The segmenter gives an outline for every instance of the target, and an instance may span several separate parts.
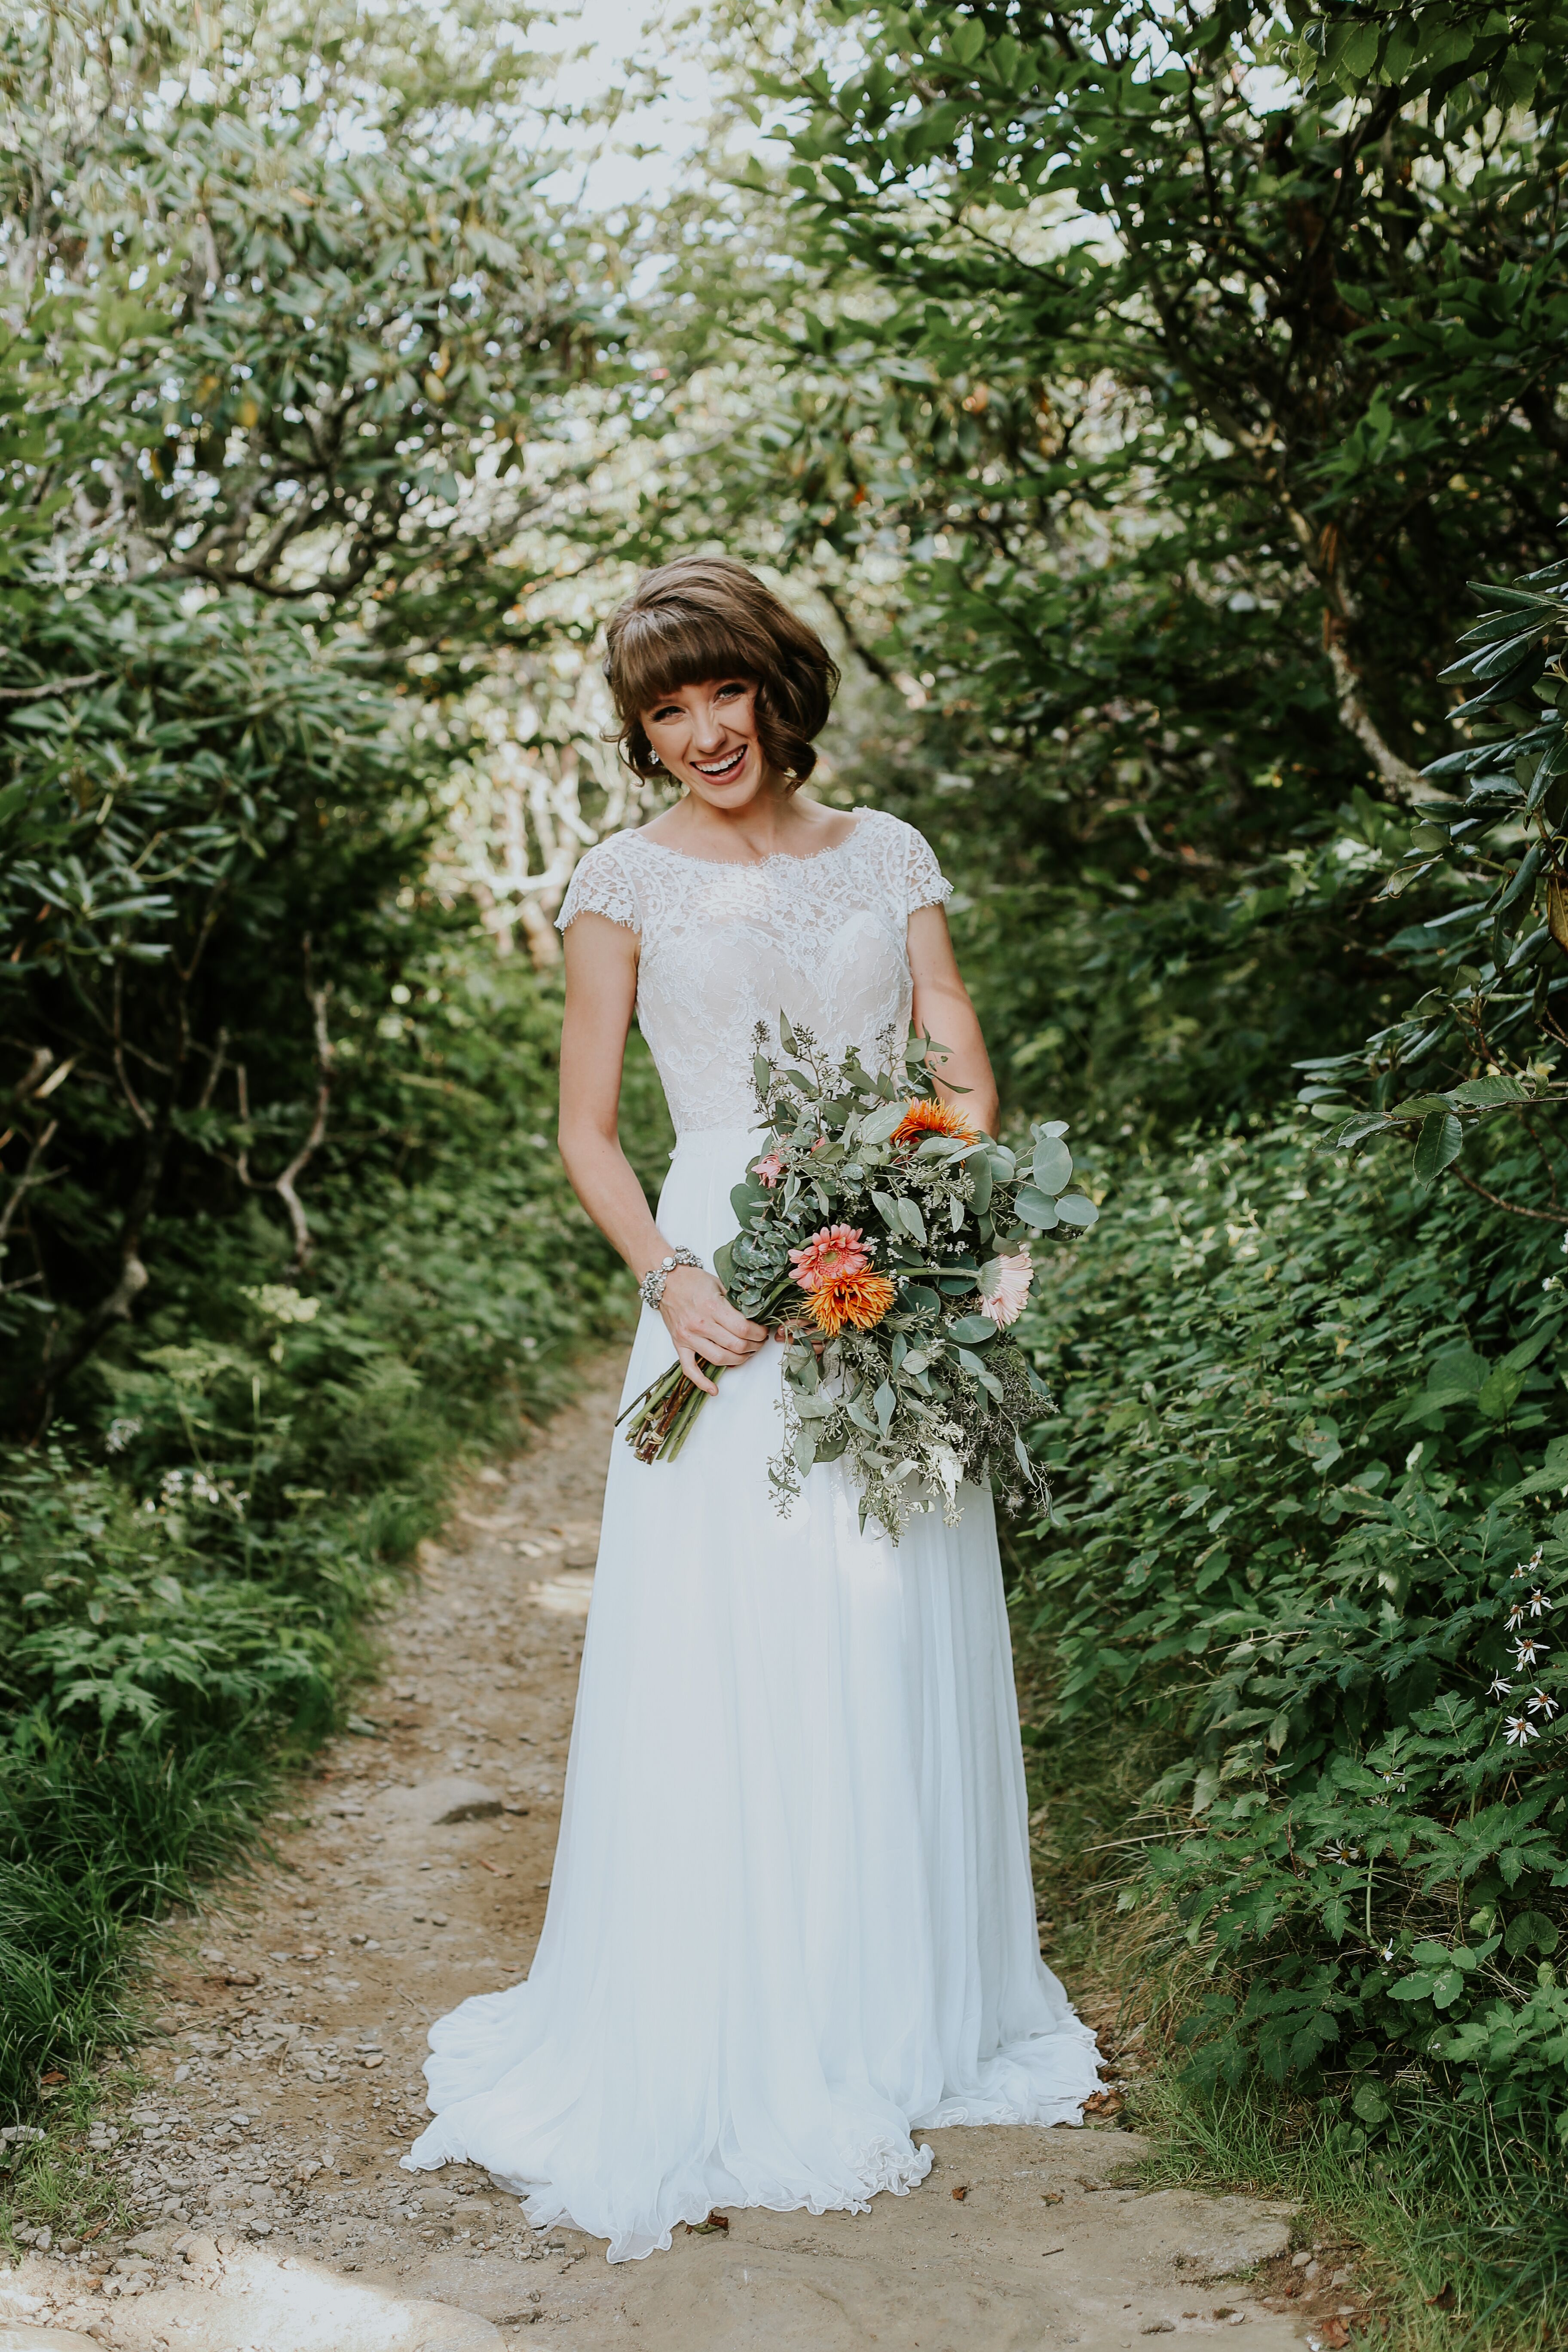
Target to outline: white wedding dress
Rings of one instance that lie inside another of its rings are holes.
[[[781,1438],[779,1353],[772,1345],[722,1379],[676,1463],[645,1465],[615,1442],[547,1917],[527,1980],[468,2000],[432,2028],[426,2074],[435,2119],[403,2161],[411,2170],[470,2160],[516,2190],[536,2227],[564,2221],[608,2241],[610,2261],[645,2256],[716,2207],[862,2210],[877,2190],[909,2191],[930,2168],[910,2129],[963,2123],[1075,2123],[1098,2078],[1093,2042],[1039,1956],[1009,1636],[989,1492],[961,1488],[962,1525],[917,1517],[899,1545],[858,1526],[857,1494],[841,1464],[813,1470],[789,1517],[776,1515],[764,1465]],[[911,1002],[907,919],[949,891],[921,835],[873,811],[838,847],[748,866],[694,860],[634,832],[607,839],[579,864],[559,922],[592,910],[640,933],[637,1015],[665,1087],[679,1137],[658,1212],[662,1233],[708,1258],[735,1230],[728,1194],[756,1149],[752,1028],[786,1011],[836,1055],[854,1045],[871,1067],[906,1037]],[[673,1359],[662,1320],[643,1313],[626,1380],[628,1400]]]

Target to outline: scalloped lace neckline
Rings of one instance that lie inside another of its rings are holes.
[[[856,812],[852,831],[844,839],[816,852],[800,854],[784,852],[771,853],[762,858],[741,860],[710,859],[678,850],[652,837],[639,827],[623,837],[637,841],[687,865],[727,870],[759,870],[782,863],[803,866],[818,863],[848,848],[861,836],[866,820],[879,813],[869,809]]]

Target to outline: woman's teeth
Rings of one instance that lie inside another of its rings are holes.
[[[736,772],[743,762],[746,755],[746,746],[742,746],[720,762],[712,764],[700,761],[693,762],[699,772],[712,780],[721,781]]]

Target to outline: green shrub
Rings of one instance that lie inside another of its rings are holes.
[[[1183,2026],[1194,2080],[1237,2084],[1252,2069],[1322,2099],[1348,2147],[1365,2146],[1427,2086],[1481,2112],[1502,2137],[1540,2149],[1568,2137],[1568,2004],[1552,1958],[1568,1916],[1568,1796],[1553,1619],[1568,1551],[1568,1408],[1561,1225],[1503,1214],[1463,1191],[1419,1192],[1404,1152],[1361,1165],[1310,1153],[1290,1132],[1226,1138],[1133,1173],[1112,1196],[1093,1242],[1044,1283],[1029,1330],[1062,1408],[1039,1434],[1056,1472],[1057,1511],[1026,1545],[1015,1602],[1022,1658],[1053,1693],[1034,1737],[1056,1743],[1135,1729],[1160,1761],[1145,1866],[1121,1900],[1173,1917],[1208,1982]],[[1509,1196],[1552,1213],[1538,1160],[1522,1151],[1490,1178]],[[1534,1633],[1551,1645],[1521,1674],[1514,1644]]]
[[[356,1167],[353,1136],[310,1203],[318,1248],[309,1275],[290,1273],[284,1221],[255,1205],[165,1219],[154,1231],[147,1310],[79,1371],[47,1444],[0,1452],[0,1963],[7,1985],[0,2042],[0,2105],[8,2119],[29,2111],[40,2071],[122,2038],[128,1926],[184,1898],[253,1832],[281,1766],[342,1719],[349,1691],[373,1658],[365,1622],[395,1592],[397,1566],[440,1522],[454,1465],[547,1413],[568,1391],[574,1350],[621,1328],[632,1296],[628,1277],[572,1198],[553,1147],[555,992],[522,968],[498,969],[482,945],[471,968],[446,949],[436,1012],[408,1024],[403,1060],[377,1076],[395,1112],[400,1080],[423,1077],[440,1118],[405,1123],[405,1173],[389,1167],[384,1119],[359,1112],[373,1139]],[[652,1181],[668,1128],[641,1049],[630,1056],[627,1118]]]

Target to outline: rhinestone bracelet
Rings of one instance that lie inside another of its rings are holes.
[[[659,1311],[665,1286],[670,1273],[679,1266],[688,1266],[703,1271],[703,1262],[695,1253],[684,1247],[679,1247],[656,1265],[642,1279],[638,1288],[644,1303],[654,1312]]]

